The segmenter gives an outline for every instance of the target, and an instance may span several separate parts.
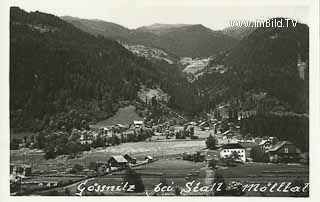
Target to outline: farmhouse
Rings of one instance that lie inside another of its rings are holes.
[[[301,152],[300,149],[295,146],[292,142],[288,141],[279,141],[279,142],[272,146],[267,152],[269,154],[269,158],[271,162],[279,162],[283,161],[290,162],[296,161],[298,159]]]
[[[259,147],[264,150],[266,151],[268,150],[279,141],[278,138],[274,137],[269,137],[265,138],[259,142]]]
[[[31,167],[30,165],[20,164],[22,165],[10,164],[10,172],[12,175],[16,175],[29,176],[31,175]]]
[[[137,160],[136,158],[129,156],[131,155],[125,154],[123,157],[131,164],[136,164]]]
[[[229,117],[229,113],[230,105],[228,104],[220,106],[216,109],[216,113],[223,119],[228,119]]]
[[[210,128],[210,123],[206,121],[203,121],[203,122],[199,124],[199,127],[203,130],[209,130]]]
[[[245,110],[247,111],[242,111],[238,112],[238,120],[240,120],[244,118],[249,118],[247,117],[253,116],[257,114],[256,110]]]
[[[153,160],[154,159],[150,156],[146,156],[145,159],[147,162],[152,162]]]
[[[227,158],[233,155],[233,154],[237,155],[242,162],[245,162],[246,160],[246,153],[245,149],[241,144],[237,143],[229,143],[231,144],[226,144],[221,147],[220,150],[220,158]]]
[[[143,125],[143,121],[135,121],[137,120],[133,121],[134,128],[141,128]]]
[[[224,132],[223,131],[222,136],[227,136],[225,137],[230,138],[235,134],[231,131],[233,130],[228,130]]]
[[[273,146],[272,142],[269,140],[262,140],[259,144],[259,146],[261,149],[268,150]]]
[[[112,156],[108,161],[108,165],[111,167],[124,168],[128,166],[128,161],[122,156]]]
[[[99,128],[99,134],[103,137],[111,137],[112,135],[112,130],[106,127],[103,127]]]

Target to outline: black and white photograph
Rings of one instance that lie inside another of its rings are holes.
[[[319,41],[310,34],[319,28],[319,21],[314,28],[315,12],[310,3],[258,4],[258,0],[227,5],[217,1],[158,1],[96,0],[66,1],[14,0],[6,8],[9,21],[5,24],[8,30],[8,68],[4,75],[8,79],[8,104],[4,104],[8,111],[7,134],[8,149],[2,149],[1,153],[9,155],[4,173],[8,175],[6,182],[10,198],[41,196],[72,196],[77,197],[100,196],[108,200],[108,196],[165,197],[169,196],[200,197],[289,197],[310,198],[309,190],[317,185],[310,182],[310,166],[318,159],[310,157],[311,148],[319,152],[317,143],[310,140],[312,127],[310,123],[312,114],[319,112],[318,103],[311,100],[311,92],[319,91],[319,86],[311,86],[318,68],[319,51],[315,56],[309,49],[317,50]]]

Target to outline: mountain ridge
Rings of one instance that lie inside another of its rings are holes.
[[[150,26],[143,26],[136,29],[128,29],[118,24],[115,28],[111,27],[107,21],[98,21],[74,18],[75,19],[66,18],[62,17],[62,19],[67,21],[82,30],[95,35],[101,35],[116,40],[120,40],[133,45],[142,45],[162,49],[169,53],[179,56],[202,57],[206,57],[231,48],[239,41],[222,33],[221,31],[214,31],[200,24],[191,25],[193,24],[165,24],[157,23]],[[97,25],[98,22],[100,26],[108,30],[103,31],[99,31],[92,29],[92,25]],[[120,30],[122,32],[116,33],[112,29]]]

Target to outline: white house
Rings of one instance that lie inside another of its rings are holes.
[[[93,134],[91,132],[87,131],[82,131],[79,139],[81,145],[82,144],[92,144],[93,142]]]
[[[143,125],[143,121],[135,121],[137,120],[133,121],[134,127],[137,128],[141,128]]]
[[[111,137],[112,135],[112,130],[106,127],[101,127],[100,129],[99,127],[100,135],[103,137]]]
[[[244,147],[238,143],[229,143],[231,144],[226,144],[221,147],[220,152],[220,157],[221,159],[230,157],[233,153],[237,153],[237,154],[242,162],[245,162],[246,160],[246,152]]]

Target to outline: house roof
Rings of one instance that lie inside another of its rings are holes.
[[[143,121],[133,121],[134,124],[143,124]]]
[[[257,146],[257,144],[253,142],[240,142],[239,144],[245,148],[251,148]]]
[[[262,140],[259,144],[260,146],[263,145],[269,141],[267,140]]]
[[[121,124],[116,124],[116,126],[123,128],[125,128],[125,126]]]
[[[221,147],[221,149],[244,149],[244,148],[241,144],[237,143],[229,143],[231,144],[226,144]]]
[[[228,130],[226,131],[221,135],[226,135],[232,131],[230,130]]]
[[[122,156],[113,156],[110,158],[113,158],[116,162],[121,163],[128,163],[128,161]]]
[[[127,159],[134,160],[132,159],[136,159],[136,158],[129,156],[131,155],[125,154],[123,157]]]
[[[270,151],[274,152],[278,150],[282,147],[287,144],[294,144],[288,141],[279,141],[279,142],[272,146],[268,151],[269,153]]]

